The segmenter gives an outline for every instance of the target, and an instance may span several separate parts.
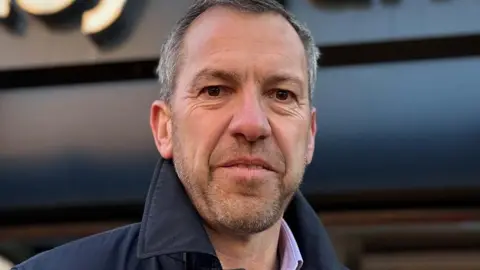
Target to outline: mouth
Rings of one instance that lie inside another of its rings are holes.
[[[266,161],[260,158],[240,158],[236,159],[230,160],[220,165],[220,167],[229,168],[236,168],[252,170],[266,170],[275,172],[275,171],[272,165],[271,165]]]

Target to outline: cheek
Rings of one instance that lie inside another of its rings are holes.
[[[204,113],[197,111],[189,114],[180,116],[177,120],[177,123],[181,123],[177,129],[177,141],[180,145],[180,148],[183,149],[183,155],[188,158],[189,166],[193,167],[194,171],[199,172],[205,170],[209,163],[210,156],[218,141],[222,133],[220,132],[218,127],[220,122],[218,118],[211,115],[211,113]]]
[[[308,129],[307,125],[295,119],[291,121],[283,121],[276,125],[274,129],[272,126],[274,136],[279,148],[283,154],[286,161],[286,166],[287,174],[296,173],[299,171],[304,169],[305,165],[305,158],[307,153],[308,139]]]

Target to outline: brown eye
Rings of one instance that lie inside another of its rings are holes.
[[[213,96],[219,96],[221,91],[220,87],[216,86],[211,86],[213,87],[208,87],[206,90],[208,94],[208,95]]]
[[[285,90],[277,90],[275,93],[275,98],[281,101],[285,101],[288,100],[289,97],[291,97],[291,93],[289,91]]]
[[[219,86],[209,86],[205,88],[204,87],[204,92],[209,96],[213,97],[217,97],[221,95],[222,88]]]

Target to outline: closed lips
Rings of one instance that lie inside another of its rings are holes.
[[[235,167],[253,169],[263,169],[267,170],[274,171],[273,167],[268,163],[262,159],[233,159],[235,160],[230,160],[222,164],[221,163],[221,167]]]

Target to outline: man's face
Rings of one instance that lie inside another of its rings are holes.
[[[286,206],[302,180],[306,164],[310,162],[313,154],[315,133],[315,111],[310,108],[308,90],[307,64],[304,49],[300,39],[288,22],[279,15],[242,13],[230,9],[218,7],[209,10],[196,19],[187,32],[182,49],[182,62],[178,70],[175,90],[169,106],[157,101],[152,107],[152,127],[160,153],[166,159],[172,158],[179,176],[197,210],[209,226],[243,234],[257,233],[268,228],[280,219]]]

